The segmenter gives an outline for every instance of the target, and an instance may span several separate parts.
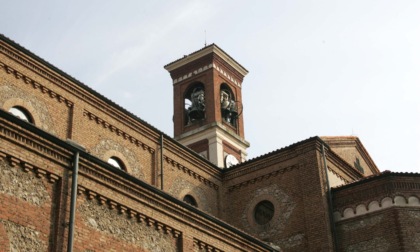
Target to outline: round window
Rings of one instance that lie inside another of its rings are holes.
[[[264,225],[266,224],[273,218],[274,214],[274,205],[269,201],[265,200],[260,202],[256,205],[254,212],[254,216],[256,223],[260,225]]]

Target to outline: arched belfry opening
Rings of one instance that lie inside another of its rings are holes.
[[[250,146],[244,136],[244,122],[242,110],[242,82],[248,71],[234,59],[216,45],[212,44],[170,63],[165,66],[172,78],[174,103],[174,138],[183,144],[218,166],[226,168],[246,160],[247,154],[246,149]]]
[[[191,85],[186,91],[184,95],[184,121],[185,125],[190,125],[198,121],[205,119],[206,112],[205,97],[205,92],[204,85],[199,82]]]
[[[234,94],[230,87],[225,83],[223,83],[220,88],[220,100],[221,114],[223,122],[226,123],[231,126],[236,128],[237,126],[237,120],[240,115],[242,112],[242,107],[240,102],[236,99]]]

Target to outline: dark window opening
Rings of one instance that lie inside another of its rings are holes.
[[[197,207],[198,206],[196,200],[190,195],[185,195],[183,199],[183,201],[195,207]]]
[[[185,94],[184,99],[185,120],[185,125],[188,125],[200,120],[203,120],[205,117],[205,93],[203,84],[199,83],[193,85],[189,88]]]
[[[273,218],[274,214],[274,205],[269,201],[265,200],[260,202],[256,205],[254,212],[254,216],[256,223],[260,225],[264,225],[266,224]]]
[[[221,85],[220,94],[221,112],[223,121],[229,124],[234,127],[236,127],[237,123],[237,118],[240,116],[241,112],[240,105],[238,101],[237,102],[232,91],[227,85],[228,84],[223,84]]]

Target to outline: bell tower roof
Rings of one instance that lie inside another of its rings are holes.
[[[242,75],[242,78],[248,74],[248,70],[246,69],[229,55],[219,47],[213,43],[201,49],[172,62],[164,66],[165,69],[170,72],[181,67],[197,60],[209,54],[213,53],[219,56],[223,60],[231,66]]]

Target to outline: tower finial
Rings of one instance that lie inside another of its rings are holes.
[[[204,46],[206,47],[207,46],[206,39],[206,30],[204,31],[205,33],[205,42]]]

